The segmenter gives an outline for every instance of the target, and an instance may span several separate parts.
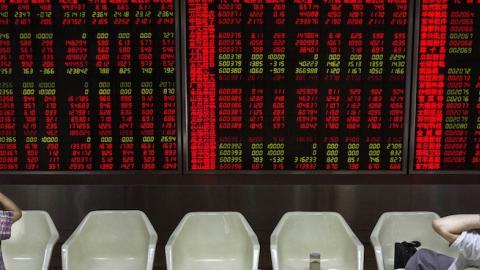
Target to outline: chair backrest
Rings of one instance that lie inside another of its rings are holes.
[[[374,246],[377,259],[377,264],[379,264],[379,269],[382,270],[380,263],[385,270],[393,269],[394,253],[394,248],[395,242],[410,241],[418,241],[422,243],[421,248],[427,248],[451,256],[456,256],[457,254],[454,250],[448,247],[448,242],[439,236],[432,228],[432,221],[440,217],[436,213],[430,212],[392,212],[388,213],[384,213],[380,218],[372,234],[371,239]]]
[[[221,260],[234,260],[225,264],[233,270],[250,270],[258,268],[258,259],[259,249],[258,240],[247,222],[240,213],[232,212],[199,212],[197,213],[189,213],[184,217],[170,238],[166,247],[167,263],[167,268],[176,270],[189,269],[188,261],[196,260],[206,262],[209,260],[216,265],[222,265]],[[208,266],[215,270],[216,266]]]
[[[147,269],[149,250],[149,244],[151,241],[151,225],[144,213],[140,211],[95,211],[88,214],[65,245],[68,250],[68,265],[82,265],[81,260],[85,260],[85,258],[101,257],[111,259],[116,259],[121,260],[127,258],[134,258],[140,261],[142,265],[139,269]],[[154,236],[156,243],[156,233]]]
[[[324,212],[291,212],[285,214],[280,221],[272,236],[272,260],[277,257],[278,262],[273,262],[275,270],[308,269],[309,257],[310,253],[320,253],[322,260],[322,268],[329,269],[363,269],[363,247],[344,220],[338,213]]]
[[[43,211],[22,211],[22,218],[15,223],[12,228],[12,234],[10,239],[2,242],[2,251],[7,269],[19,269],[13,265],[20,263],[27,261],[29,266],[33,265],[39,269],[48,269],[49,264],[52,251],[54,245],[58,239],[58,232],[49,215]]]

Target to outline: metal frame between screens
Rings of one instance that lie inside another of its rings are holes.
[[[49,171],[43,170],[29,171],[25,170],[13,171],[0,171],[0,176],[11,175],[91,175],[98,175],[100,176],[109,175],[181,175],[183,171],[183,162],[182,158],[183,149],[181,128],[182,124],[182,108],[181,104],[182,98],[182,90],[180,77],[182,74],[180,57],[181,55],[180,35],[179,34],[181,29],[180,26],[180,6],[179,2],[184,0],[174,0],[175,18],[175,65],[176,87],[176,109],[177,113],[176,117],[177,125],[177,170],[98,170],[88,170],[90,171],[83,170],[75,171],[67,170]]]
[[[406,175],[409,171],[408,167],[409,147],[409,135],[410,119],[411,115],[409,110],[412,90],[412,59],[414,26],[415,0],[409,0],[408,5],[408,22],[407,52],[405,89],[404,120],[403,160],[402,169],[397,171],[380,170],[376,171],[360,170],[356,171],[342,170],[335,171],[319,170],[237,170],[218,170],[198,171],[189,169],[189,139],[188,88],[188,58],[187,47],[188,43],[187,36],[187,11],[186,2],[189,0],[182,0],[180,8],[181,14],[181,23],[182,27],[181,32],[182,36],[181,40],[186,43],[182,48],[182,57],[183,95],[184,95],[182,112],[183,114],[183,127],[182,131],[183,145],[183,169],[184,174],[201,175],[212,175],[216,174],[223,175],[234,175],[238,174],[243,175],[291,175],[307,175],[311,174],[316,175],[356,175],[360,174],[385,175]]]
[[[416,126],[417,104],[418,76],[418,63],[420,39],[421,15],[421,6],[422,0],[416,0],[415,7],[415,27],[414,38],[413,59],[412,86],[412,94],[411,103],[412,103],[410,111],[412,112],[411,116],[410,139],[409,171],[408,172],[409,174],[420,175],[431,175],[435,174],[440,175],[456,175],[460,174],[465,175],[475,175],[480,174],[480,169],[479,171],[471,170],[415,170],[415,157],[416,135]]]

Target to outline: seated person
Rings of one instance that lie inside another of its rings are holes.
[[[455,248],[459,251],[459,255],[456,259],[425,249],[421,249],[407,262],[406,270],[462,270],[468,267],[480,267],[480,234],[474,230],[480,230],[480,215],[476,214],[470,215],[454,215],[438,219],[433,222],[433,227],[436,232],[449,242],[451,246]]]
[[[21,211],[15,203],[6,196],[0,192],[0,205],[2,209],[0,212],[0,240],[5,240],[10,238],[11,234],[11,228],[13,224],[20,219],[22,215]],[[0,252],[0,270],[5,270],[4,262]]]

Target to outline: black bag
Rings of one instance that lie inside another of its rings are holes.
[[[399,243],[395,243],[394,264],[394,269],[401,269],[405,268],[406,264],[407,264],[409,259],[417,252],[417,248],[421,246],[421,243],[417,241],[409,242],[404,242],[406,241]]]

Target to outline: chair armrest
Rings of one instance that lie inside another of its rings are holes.
[[[372,232],[370,237],[370,241],[372,246],[374,250],[375,256],[376,261],[378,270],[384,270],[383,253],[381,245],[379,240],[383,222],[384,222],[386,214],[384,213],[379,219]]]
[[[140,215],[141,215],[147,230],[149,237],[148,247],[147,270],[149,270],[153,269],[156,247],[158,239],[158,236],[150,221],[144,212],[140,211]]]

